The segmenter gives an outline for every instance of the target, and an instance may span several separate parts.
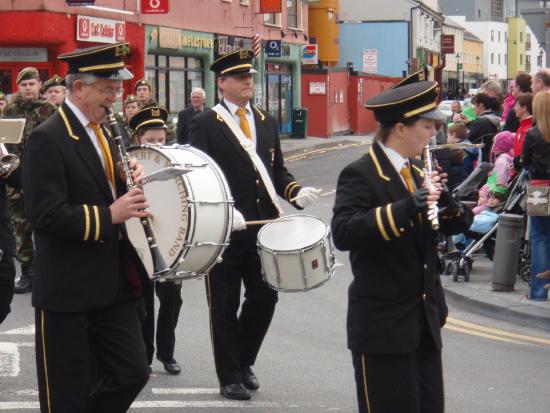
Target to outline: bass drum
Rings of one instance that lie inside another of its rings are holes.
[[[220,168],[207,154],[188,145],[182,146],[153,146],[144,145],[127,148],[128,155],[137,159],[143,166],[145,175],[166,167],[176,166],[193,170],[169,180],[152,182],[144,185],[144,191],[152,217],[152,226],[162,255],[171,272],[157,279],[183,279],[194,278],[207,273],[221,258],[223,252],[228,245],[233,214],[233,202],[227,182]],[[126,222],[128,235],[152,279],[153,267],[151,255],[141,222],[135,217]]]

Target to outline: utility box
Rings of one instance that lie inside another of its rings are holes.
[[[303,138],[307,137],[307,116],[308,112],[307,108],[294,108],[292,112],[292,130],[291,137]]]

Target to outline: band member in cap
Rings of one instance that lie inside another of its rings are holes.
[[[216,369],[223,397],[234,399],[250,399],[249,390],[258,390],[259,383],[251,368],[254,364],[262,342],[270,324],[277,300],[277,292],[271,289],[262,280],[260,259],[256,250],[256,243],[259,226],[246,227],[245,220],[276,219],[281,211],[277,194],[287,200],[297,197],[296,201],[291,203],[300,210],[313,203],[317,196],[314,188],[300,186],[284,166],[275,119],[249,103],[253,96],[254,85],[252,75],[255,71],[252,66],[253,52],[249,50],[240,50],[218,58],[210,67],[218,76],[217,84],[224,98],[218,106],[193,118],[190,127],[190,143],[210,155],[219,165],[227,178],[235,204],[233,229],[230,244],[223,254],[223,261],[214,267],[205,280],[210,309],[212,337]],[[245,287],[245,299],[238,317],[240,298],[241,280]]]
[[[33,130],[56,112],[57,107],[47,101],[40,93],[42,86],[38,70],[33,67],[26,67],[19,72],[16,80],[19,91],[10,99],[10,103],[5,107],[2,116],[6,118],[26,118],[23,135],[20,143],[16,145],[7,145],[8,152],[18,156],[22,161],[28,138]],[[20,181],[16,180],[7,187],[8,202],[15,238],[17,260],[21,263],[21,276],[15,286],[15,293],[21,294],[31,292],[34,275],[33,266],[35,252],[31,224],[26,216],[22,189]]]
[[[189,127],[192,118],[197,115],[208,109],[205,105],[205,101],[206,95],[204,89],[200,88],[194,88],[192,91],[190,96],[191,100],[191,104],[183,110],[178,113],[177,132],[176,134],[178,143],[183,145],[188,143],[189,137]]]
[[[36,275],[32,300],[36,317],[36,358],[41,412],[125,412],[148,380],[149,372],[135,301],[149,284],[146,272],[136,252],[127,237],[124,222],[130,218],[147,216],[147,204],[142,190],[135,188],[127,192],[120,173],[109,130],[101,125],[108,110],[123,94],[122,81],[131,79],[132,75],[124,66],[123,56],[130,50],[127,42],[78,50],[58,56],[69,68],[66,83],[68,95],[56,114],[32,133],[25,155],[23,177],[27,213],[34,227],[37,250],[36,259]],[[129,166],[136,181],[140,179],[144,169],[133,159]]]
[[[180,374],[182,368],[174,358],[175,338],[175,332],[182,304],[181,293],[181,280],[168,280],[154,283],[154,289],[159,300],[156,335],[157,359],[161,362],[168,373],[174,375]],[[135,144],[164,145],[166,137],[168,112],[162,107],[149,107],[138,112],[130,121],[131,128],[135,130]],[[144,311],[140,312],[144,337],[147,349],[149,365],[151,364],[154,352],[154,297],[152,291],[144,297]]]
[[[373,110],[380,127],[368,154],[347,166],[339,176],[331,226],[335,244],[339,249],[349,251],[354,279],[350,286],[347,324],[348,346],[352,353],[360,413],[442,413],[444,409],[440,330],[448,315],[437,267],[436,234],[427,215],[427,206],[438,200],[440,232],[451,235],[469,227],[473,215],[446,192],[441,192],[440,176],[435,171],[431,177],[433,189],[423,188],[425,177],[422,162],[416,159],[435,133],[434,120],[445,118],[437,109],[437,82],[422,81],[389,90],[367,101],[367,108]]]
[[[52,78],[43,83],[43,92],[45,97],[47,101],[57,106],[58,107],[62,104],[65,97],[65,86],[64,79],[56,74]]]
[[[7,104],[7,99],[6,95],[2,92],[0,92],[0,116],[1,116],[4,109]]]
[[[161,107],[154,98],[152,86],[146,79],[142,79],[137,81],[135,85],[135,93],[140,106],[143,109],[150,107]],[[167,127],[167,132],[166,143],[171,144],[175,142],[176,136],[176,127],[172,121],[168,120],[166,123]]]
[[[391,86],[391,89],[415,83],[426,80],[425,79],[425,74],[424,70],[421,70],[410,74],[395,84]]]

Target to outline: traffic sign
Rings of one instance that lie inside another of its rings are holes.
[[[170,10],[170,0],[141,0],[141,14],[167,14]]]

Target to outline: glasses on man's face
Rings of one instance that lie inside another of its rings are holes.
[[[101,93],[108,96],[115,96],[116,98],[120,98],[123,94],[125,89],[121,88],[114,88],[108,87],[104,88],[100,88],[93,84],[91,86],[97,90]]]

